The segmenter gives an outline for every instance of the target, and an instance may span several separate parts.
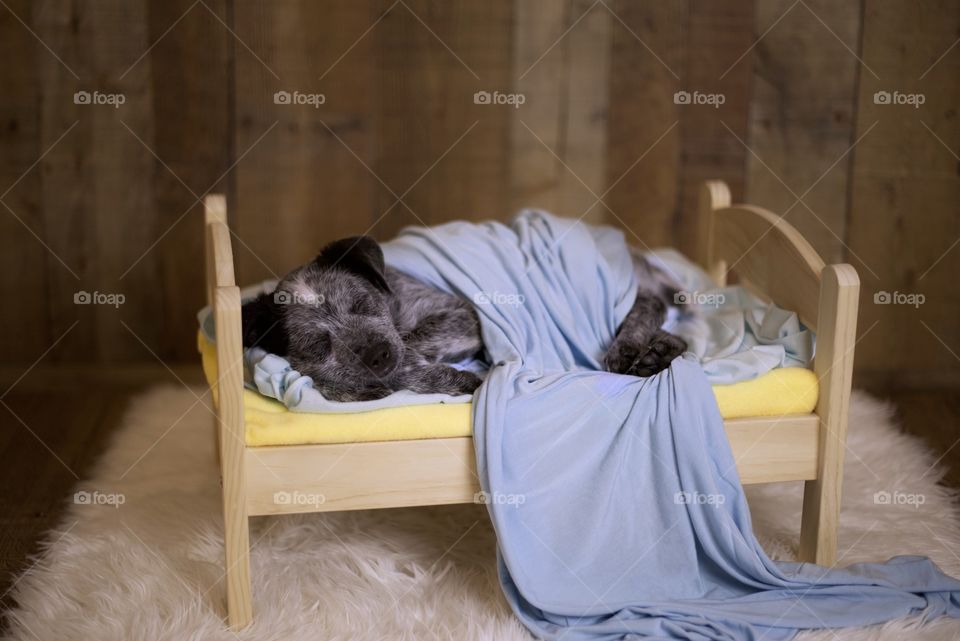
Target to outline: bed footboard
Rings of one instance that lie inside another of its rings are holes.
[[[728,273],[734,272],[742,284],[758,295],[798,314],[802,322],[817,332],[817,347],[814,368],[821,389],[815,413],[820,425],[816,465],[817,477],[805,483],[799,555],[802,560],[832,565],[836,558],[836,533],[839,516],[843,465],[856,333],[859,281],[856,270],[849,264],[826,265],[806,239],[782,217],[757,206],[732,204],[728,187],[722,181],[706,181],[700,190],[700,262],[718,283],[725,286]]]

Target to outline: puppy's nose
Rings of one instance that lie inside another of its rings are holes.
[[[367,367],[377,376],[384,375],[392,370],[396,362],[396,357],[395,353],[387,342],[379,341],[365,347],[359,352],[360,361]]]

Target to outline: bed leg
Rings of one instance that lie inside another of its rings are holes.
[[[234,630],[244,627],[252,620],[252,602],[249,561],[249,527],[244,465],[246,448],[243,397],[241,326],[241,304],[238,287],[216,287],[214,309],[217,340],[218,382],[218,399],[217,412],[224,523],[225,571],[228,625]]]
[[[820,394],[816,412],[820,418],[818,478],[805,482],[799,552],[800,560],[827,566],[835,565],[837,558],[837,530],[840,511],[844,456],[853,365],[859,291],[859,279],[852,265],[839,264],[826,266],[822,272],[818,316],[817,350],[814,368],[820,382]]]
[[[232,630],[240,630],[252,621],[252,600],[249,561],[249,524],[245,509],[241,509],[225,502],[224,506],[225,526],[225,577],[227,597],[227,623]]]
[[[249,521],[244,490],[243,465],[243,446],[236,441],[243,433],[242,428],[229,415],[220,415],[221,476],[224,524],[224,573],[227,601],[227,621],[230,628],[236,630],[245,627],[252,619],[252,599],[250,573]]]
[[[836,564],[837,530],[839,517],[841,484],[839,478],[829,479],[825,478],[805,482],[803,496],[803,505],[799,555],[799,560],[830,567]]]

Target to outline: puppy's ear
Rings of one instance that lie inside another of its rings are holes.
[[[254,299],[242,305],[242,328],[243,346],[247,348],[257,346],[273,354],[284,356],[288,351],[288,339],[282,321],[282,311],[274,297],[274,293],[263,293]]]
[[[331,267],[336,266],[351,272],[367,280],[377,288],[389,294],[390,289],[385,277],[385,266],[383,253],[377,242],[368,236],[357,236],[336,241],[326,246],[316,258],[316,263],[322,267]]]

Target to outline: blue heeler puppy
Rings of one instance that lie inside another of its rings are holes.
[[[401,389],[422,393],[470,394],[482,382],[476,375],[453,368],[448,364],[479,354],[483,348],[477,315],[469,301],[436,289],[384,264],[383,252],[373,238],[351,237],[331,243],[311,262],[292,271],[279,282],[274,292],[263,294],[243,306],[243,346],[256,346],[285,357],[298,372],[311,377],[317,390],[330,401],[356,401],[377,399]],[[683,340],[659,329],[666,315],[666,301],[673,291],[661,273],[651,266],[639,253],[633,257],[641,286],[634,305],[603,360],[608,371],[648,377],[662,370],[687,347]]]

